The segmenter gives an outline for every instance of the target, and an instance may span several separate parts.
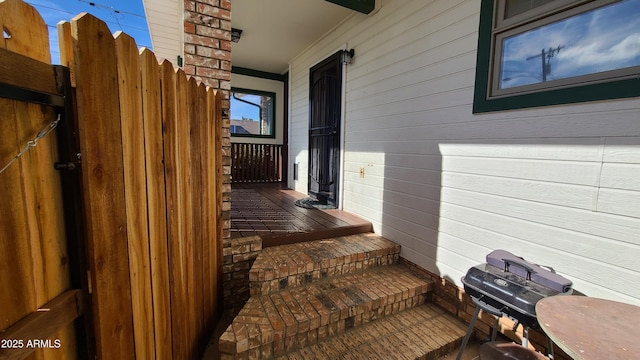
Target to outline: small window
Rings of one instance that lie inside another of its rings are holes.
[[[232,88],[230,100],[230,130],[232,136],[259,137],[275,138],[275,93],[269,92],[236,88]]]
[[[478,55],[474,108],[475,112],[637,96],[640,92],[640,0],[621,0],[580,1],[560,0],[553,1],[537,0],[483,0]]]

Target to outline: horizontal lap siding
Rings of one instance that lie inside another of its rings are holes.
[[[473,99],[479,5],[477,1],[384,1],[381,11],[372,17],[354,15],[291,63],[292,111],[292,145],[302,168],[306,169],[306,136],[308,116],[308,69],[343,44],[355,49],[356,55],[346,74],[346,104],[344,182],[344,209],[372,220],[377,232],[402,245],[402,256],[457,283],[469,267],[483,261],[485,254],[496,248],[506,249],[537,263],[552,266],[573,280],[577,289],[589,295],[640,303],[640,269],[636,260],[640,253],[640,100],[634,99],[549,107],[475,115],[471,113]],[[306,192],[306,180],[302,174],[296,189]]]
[[[163,58],[175,63],[178,55],[183,56],[182,41],[183,26],[182,17],[182,0],[145,0],[145,8],[152,40],[153,40],[153,49],[159,60]]]

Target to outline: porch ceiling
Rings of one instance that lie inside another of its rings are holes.
[[[281,74],[287,72],[289,61],[337,25],[354,11],[323,0],[305,0],[301,1],[281,0],[258,1],[254,0],[232,0],[232,27],[243,30],[242,37],[239,42],[232,44],[232,62],[233,66]]]

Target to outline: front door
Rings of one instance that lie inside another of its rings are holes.
[[[310,72],[310,113],[309,136],[309,194],[322,202],[330,205],[337,206],[340,150],[340,125],[342,106],[342,67],[341,60],[342,50],[312,68]]]

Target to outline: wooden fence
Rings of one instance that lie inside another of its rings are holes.
[[[282,145],[268,144],[238,143],[231,143],[231,169],[232,183],[263,183],[278,182],[282,181]]]
[[[121,32],[112,37],[105,23],[86,13],[58,26],[61,62],[69,68],[75,97],[76,132],[81,160],[70,167],[80,171],[81,185],[77,189],[82,200],[83,257],[88,275],[84,292],[89,298],[90,332],[95,333],[87,347],[101,359],[192,359],[201,355],[221,311],[222,249],[222,172],[221,95],[190,78],[166,61],[159,64],[152,52],[138,49],[133,39]],[[62,218],[62,199],[59,176],[53,169],[57,159],[55,137],[49,136],[42,140],[0,175],[0,186],[4,197],[0,204],[2,226],[1,230],[0,253],[12,261],[0,261],[0,337],[19,324],[19,320],[67,289],[74,275],[64,263],[69,248]],[[0,162],[10,159],[55,113],[49,108],[0,99]],[[18,0],[0,0],[0,17],[5,34],[5,42],[40,54],[39,61],[49,62],[46,26],[34,9]],[[84,358],[88,356],[75,348],[85,334],[74,334],[74,327],[67,327],[54,337],[61,340],[61,348],[46,350],[42,358]],[[12,68],[0,73],[22,72],[24,68]],[[6,358],[15,358],[16,352],[6,351]],[[18,38],[28,39],[18,46]],[[39,81],[30,73],[30,81]]]

